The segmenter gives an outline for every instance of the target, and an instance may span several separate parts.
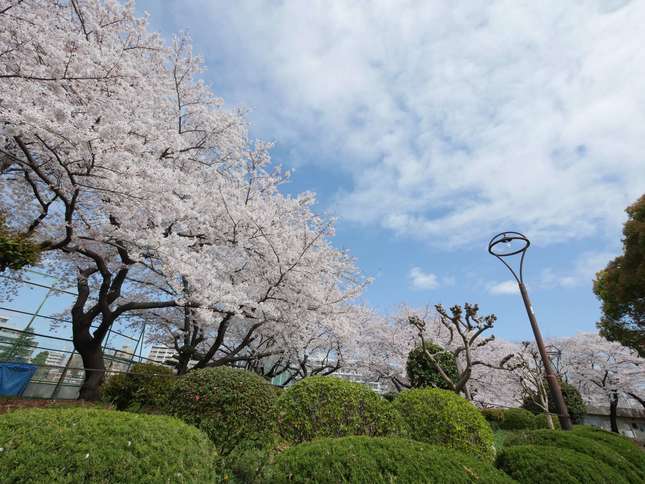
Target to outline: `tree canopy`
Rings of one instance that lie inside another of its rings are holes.
[[[610,261],[606,268],[598,272],[594,284],[594,292],[602,302],[602,316],[598,324],[602,335],[613,341],[617,341],[638,351],[641,356],[645,356],[645,194],[625,210],[629,216],[623,228],[623,254]]]

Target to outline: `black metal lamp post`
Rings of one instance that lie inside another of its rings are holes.
[[[563,430],[571,430],[572,424],[558,381],[551,364],[544,343],[523,279],[523,266],[524,258],[530,242],[523,234],[516,232],[504,232],[497,235],[490,240],[488,248],[489,253],[497,257],[510,270],[517,282],[527,312],[542,361],[544,365],[545,373],[552,397],[557,407],[560,424]],[[519,269],[519,276],[504,259],[521,253]]]

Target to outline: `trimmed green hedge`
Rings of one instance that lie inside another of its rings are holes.
[[[572,428],[574,434],[593,440],[602,444],[610,448],[615,452],[622,456],[639,469],[642,474],[645,474],[645,452],[641,449],[631,440],[621,435],[586,425],[577,425]]]
[[[546,419],[548,414],[538,414],[534,416],[535,423],[534,428],[537,429],[549,429],[549,427]],[[561,429],[559,419],[557,415],[551,415],[551,419],[555,429],[557,430]]]
[[[271,385],[256,374],[244,370],[225,367],[194,370],[177,379],[167,406],[167,412],[204,431],[212,440],[221,454],[227,454],[242,442],[254,442],[261,446],[274,438],[276,419],[276,394]]]
[[[278,400],[280,433],[288,441],[297,443],[321,437],[339,437],[351,435],[385,436],[392,435],[399,435],[403,432],[404,424],[399,414],[393,409],[392,405],[366,386],[327,376],[315,376],[306,378],[287,388]]]
[[[387,483],[398,482],[402,483],[425,482],[448,483],[513,483],[512,479],[493,467],[474,458],[446,448],[400,438],[385,437],[373,438],[362,436],[354,436],[335,439],[320,439],[290,448],[277,456],[275,462],[268,470],[265,482],[280,483]]]
[[[423,346],[419,345],[409,353],[406,364],[406,370],[407,376],[411,385],[416,388],[427,387],[434,387],[449,390],[450,388],[433,363],[427,356],[423,350]],[[455,356],[440,346],[431,342],[426,342],[425,347],[428,351],[437,361],[446,374],[455,382],[459,379],[459,374]]]
[[[410,438],[427,443],[444,445],[491,462],[495,456],[493,434],[491,429],[476,407],[466,400],[453,392],[434,388],[404,390],[392,403],[402,416],[408,428],[408,434]]]
[[[499,428],[503,430],[513,430],[534,429],[538,426],[538,422],[533,414],[527,410],[520,408],[510,408],[504,410],[502,419],[499,423]]]
[[[627,484],[628,482],[618,471],[599,461],[587,455],[568,449],[534,445],[524,445],[508,447],[506,444],[497,459],[497,467],[522,484],[543,484],[547,483],[568,484]]]
[[[82,482],[107,483],[212,482],[215,478],[216,451],[206,436],[198,430],[174,418],[105,410],[81,408],[41,409],[19,410],[0,416],[0,482],[7,483],[76,483]]]
[[[130,373],[112,375],[101,388],[101,399],[112,404],[119,410],[136,410],[150,408],[163,408],[166,404],[176,377],[172,369],[161,365],[145,363],[137,363],[132,366]]]
[[[545,430],[534,430],[536,431],[516,432],[508,436],[505,440],[505,448],[520,445],[537,445],[569,449],[589,456],[598,461],[606,464],[624,476],[629,482],[637,484],[645,482],[645,474],[629,461],[614,451],[608,446],[585,437],[569,432]]]

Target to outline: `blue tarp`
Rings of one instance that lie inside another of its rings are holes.
[[[0,363],[0,396],[21,396],[38,366],[35,365],[20,363]]]

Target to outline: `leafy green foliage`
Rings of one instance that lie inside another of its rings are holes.
[[[37,244],[33,243],[29,238],[13,232],[7,228],[5,217],[0,213],[0,273],[7,269],[14,270],[19,270],[25,266],[37,264],[40,256],[40,250]]]
[[[8,361],[13,362],[28,362],[36,346],[35,338],[30,330],[25,332],[11,332],[14,337],[4,336],[0,336],[0,362]]]
[[[0,416],[0,457],[1,481],[8,483],[107,483],[212,482],[215,477],[214,463],[217,457],[214,447],[202,432],[174,418],[86,408],[17,410]]]
[[[631,440],[618,434],[593,427],[584,425],[577,425],[573,427],[573,434],[593,440],[602,444],[622,456],[639,469],[642,474],[645,474],[645,452],[638,448],[636,444]]]
[[[606,268],[597,273],[593,291],[602,302],[602,317],[598,324],[602,335],[612,341],[617,341],[638,351],[641,357],[645,357],[645,194],[625,210],[629,216],[623,228],[623,254],[610,261]]]
[[[400,412],[408,428],[408,434],[412,439],[433,444],[440,444],[486,460],[493,460],[495,455],[492,430],[480,413],[473,405],[462,397],[450,391],[432,388],[406,390],[400,393],[393,403],[394,407]]]
[[[406,364],[406,368],[407,376],[411,385],[416,388],[425,387],[433,387],[450,390],[450,386],[440,374],[436,366],[428,356],[420,344],[410,352]],[[460,379],[455,356],[438,345],[431,342],[425,342],[425,350],[434,357],[441,368],[454,383]]]
[[[280,432],[284,438],[291,442],[301,442],[321,437],[339,437],[352,435],[384,436],[401,434],[404,426],[400,416],[389,403],[366,386],[332,377],[314,376],[306,378],[287,388],[278,400]]]
[[[627,484],[628,482],[618,471],[613,469],[606,464],[587,455],[565,448],[531,445],[522,445],[509,447],[507,443],[497,459],[497,467],[522,484],[542,484],[547,483],[570,484],[599,484],[604,483]]]
[[[502,413],[502,418],[498,424],[500,429],[505,430],[511,430],[534,429],[538,426],[538,422],[533,414],[525,409],[517,408],[511,408],[507,409],[504,409]]]
[[[563,381],[559,381],[564,400],[573,423],[577,424],[582,422],[587,410],[584,402],[580,393],[575,386]],[[523,408],[537,414],[545,411],[535,403],[539,398],[535,395],[527,395],[524,399],[522,407]],[[559,414],[555,404],[549,393],[548,402],[549,412],[553,414]]]
[[[288,449],[277,456],[276,461],[269,469],[265,482],[280,483],[360,483],[425,482],[448,483],[512,483],[511,479],[491,466],[471,457],[447,448],[430,445],[401,438],[353,436],[334,439],[327,438],[301,444]]]
[[[534,431],[516,432],[505,438],[505,448],[520,445],[536,445],[554,447],[562,449],[569,449],[589,456],[598,461],[606,464],[621,474],[631,483],[640,483],[645,482],[645,474],[629,461],[606,445],[588,438],[570,432],[541,430]]]
[[[167,404],[175,379],[173,370],[165,366],[147,363],[137,363],[132,366],[130,374],[116,374],[110,377],[101,388],[101,399],[112,404],[119,410],[157,409],[161,409]]]
[[[221,454],[228,454],[239,444],[246,441],[255,443],[260,446],[274,438],[276,418],[276,395],[270,384],[257,375],[247,371],[226,367],[197,369],[177,379],[166,407],[169,413],[203,430],[212,440]]]
[[[534,416],[535,422],[534,429],[550,429],[548,425],[547,418],[548,414],[538,414]],[[559,418],[555,415],[551,415],[551,420],[555,429],[561,429]]]

